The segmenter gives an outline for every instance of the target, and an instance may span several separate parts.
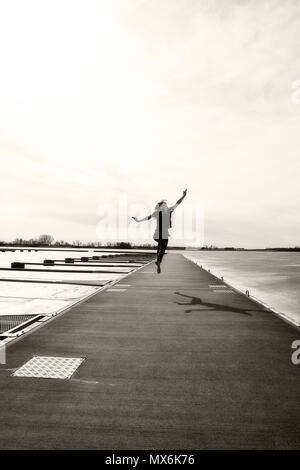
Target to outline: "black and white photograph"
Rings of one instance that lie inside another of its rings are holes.
[[[0,157],[1,161],[0,236],[0,451],[99,451],[99,465],[129,468],[184,466],[199,468],[204,451],[223,452],[300,451],[300,81],[300,0],[0,0]]]

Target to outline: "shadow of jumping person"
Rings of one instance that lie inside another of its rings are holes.
[[[176,294],[191,300],[189,303],[174,302],[178,305],[197,306],[203,306],[209,308],[205,308],[191,309],[185,310],[185,313],[188,313],[196,311],[201,311],[220,310],[229,312],[234,313],[238,313],[246,315],[252,315],[248,312],[267,312],[268,310],[262,308],[260,309],[245,309],[237,307],[230,306],[209,302],[203,302],[201,298],[196,297],[180,293],[181,292],[173,292]]]

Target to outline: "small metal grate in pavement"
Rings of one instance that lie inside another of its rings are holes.
[[[38,315],[0,315],[0,334],[4,333],[32,319]]]
[[[22,366],[18,370],[14,372],[14,376],[22,377],[45,378],[66,379],[71,378],[74,373],[82,363],[84,358],[53,357],[41,356],[35,356]]]

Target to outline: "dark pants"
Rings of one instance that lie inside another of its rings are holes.
[[[158,243],[157,250],[157,261],[160,262],[161,262],[166,250],[168,243],[168,239],[153,239]]]

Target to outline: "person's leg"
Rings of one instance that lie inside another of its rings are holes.
[[[168,239],[164,239],[160,240],[160,245],[157,260],[160,264],[162,260],[166,250],[168,243]]]
[[[161,248],[161,244],[162,240],[160,239],[154,239],[157,243],[158,244],[157,247],[157,259],[155,263],[157,266],[157,273],[160,273],[161,271],[160,267],[160,263],[159,259]]]
[[[160,248],[160,240],[158,239],[154,239],[157,243],[157,259],[159,254]]]

